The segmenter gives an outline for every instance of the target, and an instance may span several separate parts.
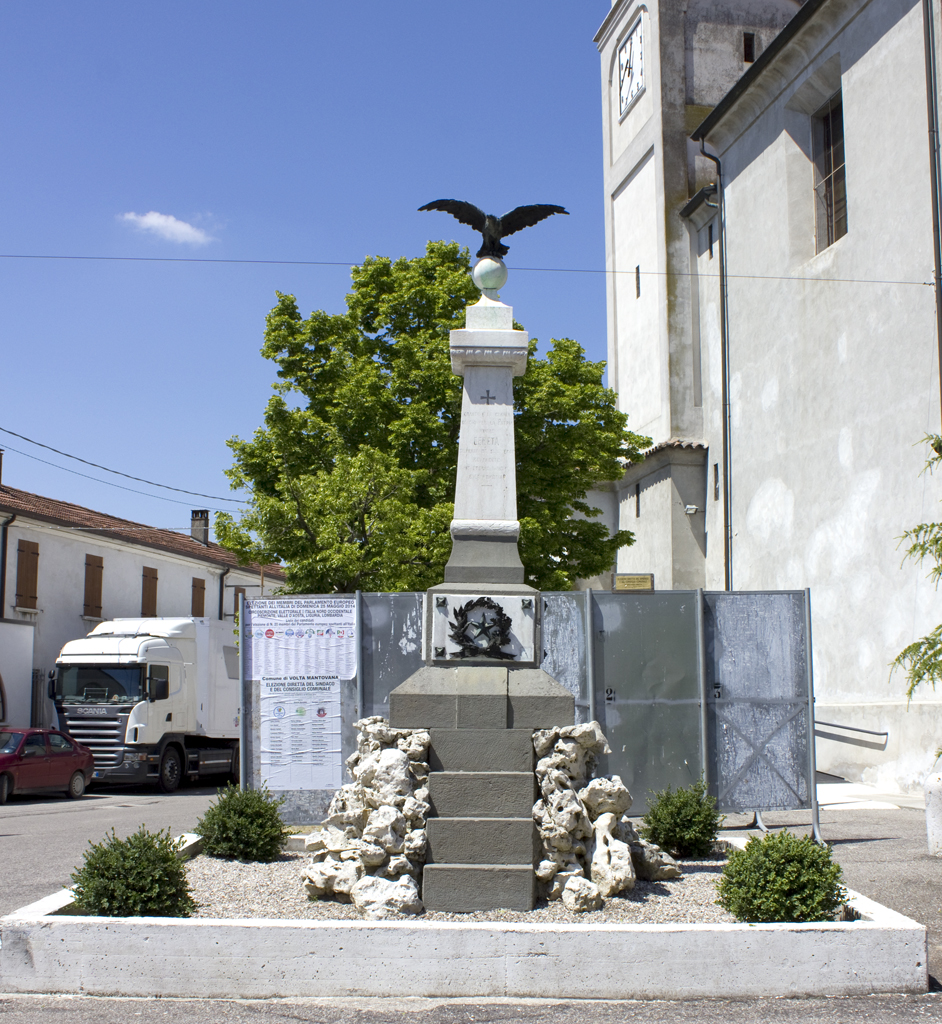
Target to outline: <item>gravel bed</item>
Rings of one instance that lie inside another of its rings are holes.
[[[193,895],[200,907],[194,916],[205,918],[251,918],[323,920],[362,920],[354,905],[330,901],[309,901],[300,877],[311,856],[305,853],[286,853],[270,864],[242,863],[201,855],[188,862],[187,871]],[[582,924],[605,922],[641,924],[734,923],[736,919],[715,904],[715,887],[726,859],[722,855],[704,860],[682,862],[683,878],[665,882],[637,882],[632,891],[606,900],[599,911],[572,914],[560,901],[541,901],[530,913],[502,910],[464,914],[428,912],[410,921],[476,921],[577,923]]]

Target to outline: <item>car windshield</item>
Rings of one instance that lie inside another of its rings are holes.
[[[142,700],[144,696],[143,679],[143,667],[139,665],[129,666],[59,665],[56,683],[56,697],[70,703],[123,703]]]
[[[20,732],[0,731],[0,754],[10,754],[15,752],[24,734]]]

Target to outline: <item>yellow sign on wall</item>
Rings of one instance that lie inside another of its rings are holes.
[[[654,591],[654,573],[628,573],[628,574],[615,574],[614,591]]]

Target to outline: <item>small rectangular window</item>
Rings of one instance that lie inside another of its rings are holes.
[[[715,501],[719,501],[720,494],[719,471],[717,462],[713,466],[713,496]]]
[[[158,573],[156,568],[144,566],[142,576],[141,617],[157,617],[157,591]]]
[[[244,599],[247,590],[243,587],[236,587],[234,590],[234,605],[233,607],[234,615],[238,615],[239,607],[239,599],[241,594]]]
[[[19,539],[17,551],[17,564],[15,606],[21,608],[36,609],[38,597],[38,562],[39,548],[38,543]]]
[[[814,174],[816,239],[816,251],[821,252],[848,232],[843,121],[842,116],[842,98],[840,90],[812,117],[812,147]]]
[[[635,483],[635,517],[640,518],[641,511],[640,508],[640,483]]]
[[[102,594],[103,560],[101,556],[86,554],[85,565],[84,600],[83,615],[87,617],[101,618],[102,606]]]
[[[754,63],[756,55],[755,32],[743,32],[743,59],[745,63]]]
[[[712,222],[708,226],[708,239],[709,259],[713,259],[714,255],[713,246],[714,248],[714,226]]]
[[[641,293],[641,287],[640,264],[636,268],[635,272],[636,294],[636,298],[639,298]]]
[[[205,579],[192,577],[191,598],[191,614],[193,617],[200,618],[204,617],[205,611]]]

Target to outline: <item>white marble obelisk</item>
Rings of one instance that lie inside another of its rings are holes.
[[[519,523],[517,519],[512,379],[525,373],[528,350],[528,332],[513,329],[513,309],[498,300],[495,293],[506,279],[506,270],[501,262],[483,258],[474,269],[473,278],[483,294],[478,303],[467,308],[465,329],[450,332],[450,349],[453,372],[464,377],[454,518],[451,525],[453,550],[445,571],[445,581],[478,584],[522,584],[523,568],[517,549]]]

